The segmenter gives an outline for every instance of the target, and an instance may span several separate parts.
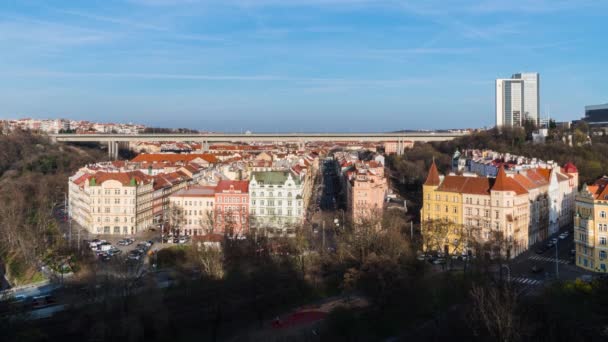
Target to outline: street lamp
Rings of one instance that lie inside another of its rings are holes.
[[[556,239],[555,248],[556,252],[555,257],[555,261],[556,275],[556,279],[559,279],[559,266],[558,249],[558,244],[559,238]]]

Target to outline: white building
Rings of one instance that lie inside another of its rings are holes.
[[[172,227],[180,229],[180,235],[187,235],[196,236],[203,235],[214,232],[215,187],[211,186],[194,186],[187,189],[183,189],[173,194],[169,197],[170,201],[169,220]]]
[[[253,172],[251,178],[249,186],[250,200],[249,204],[251,228],[260,231],[260,233],[272,235],[291,234],[295,233],[295,227],[303,222],[304,218],[303,182],[297,177],[292,175],[292,173],[287,171],[269,171],[265,172]]]
[[[130,172],[97,172],[93,174],[78,173],[74,177],[70,177],[69,186],[69,214],[72,219],[93,234],[113,234],[132,235],[149,227],[153,222],[153,184],[152,179],[137,171]]]
[[[496,79],[496,126],[522,126],[526,119],[532,120],[538,125],[540,121],[539,73],[522,73],[512,75],[511,79]]]

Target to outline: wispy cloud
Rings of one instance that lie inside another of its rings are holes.
[[[0,42],[13,46],[23,48],[39,47],[56,48],[65,46],[69,46],[98,43],[110,41],[115,38],[115,35],[102,31],[89,29],[77,26],[62,24],[39,20],[24,18],[10,18],[12,19],[0,22]]]
[[[399,86],[411,84],[419,84],[432,82],[427,78],[366,79],[336,78],[287,76],[281,75],[220,75],[198,74],[145,73],[113,72],[77,72],[42,70],[24,70],[22,71],[10,71],[0,72],[0,75],[11,76],[41,78],[86,78],[95,79],[99,78],[120,79],[173,80],[228,81],[263,82],[289,82],[315,84],[333,86]]]
[[[130,28],[146,30],[162,31],[166,31],[170,28],[160,25],[156,24],[150,24],[139,20],[135,20],[124,18],[117,17],[113,16],[107,16],[89,13],[80,11],[72,10],[64,10],[58,9],[56,12],[92,20],[125,26]]]

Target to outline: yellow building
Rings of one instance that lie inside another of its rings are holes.
[[[576,205],[574,223],[574,240],[576,248],[576,265],[587,270],[598,272],[607,272],[608,236],[608,177],[604,176],[592,185],[585,186],[576,197]]]
[[[451,254],[464,253],[474,248],[473,242],[485,243],[490,242],[496,243],[501,240],[491,240],[496,236],[502,236],[504,241],[497,252],[509,257],[513,257],[528,249],[529,202],[527,189],[512,177],[507,176],[505,169],[501,167],[496,178],[450,175],[441,178],[434,162],[423,186],[423,204],[421,212],[421,221],[424,251],[447,251]]]
[[[441,180],[435,163],[433,162],[426,180],[423,186],[423,205],[421,211],[421,228],[424,241],[423,245],[425,250],[432,250],[444,252],[447,249],[450,254],[461,252],[463,245],[460,239],[462,226],[462,194],[455,191],[452,187]],[[447,233],[442,231],[446,228],[450,230]]]

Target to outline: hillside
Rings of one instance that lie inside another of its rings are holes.
[[[53,208],[64,201],[64,195],[67,191],[67,177],[83,165],[104,158],[105,154],[98,148],[52,144],[46,137],[32,134],[28,132],[15,132],[8,135],[0,135],[0,261],[6,265],[7,274],[12,282],[19,284],[38,279],[34,266],[41,256],[62,247],[62,241],[53,212]]]

